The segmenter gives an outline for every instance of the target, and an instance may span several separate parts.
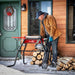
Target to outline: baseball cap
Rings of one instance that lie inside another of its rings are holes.
[[[41,11],[38,11],[36,14],[36,18],[37,20],[39,16],[45,13]]]

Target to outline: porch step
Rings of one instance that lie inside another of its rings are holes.
[[[15,59],[15,57],[12,58],[11,56],[11,58],[7,57],[0,57],[0,61],[14,61]],[[19,59],[18,57],[17,60]]]

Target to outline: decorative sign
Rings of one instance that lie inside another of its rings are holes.
[[[6,8],[6,12],[8,16],[12,16],[12,15],[14,11],[12,7],[11,6]]]

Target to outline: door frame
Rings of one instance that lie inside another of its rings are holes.
[[[18,23],[20,27],[19,28],[19,38],[21,35],[21,0],[0,0],[0,3],[7,2],[18,2],[19,4],[19,17],[18,15],[19,19],[18,17]],[[0,57],[1,55],[1,49],[0,51]],[[21,54],[21,52],[19,55],[20,58]],[[20,43],[19,41],[19,45],[20,47]]]

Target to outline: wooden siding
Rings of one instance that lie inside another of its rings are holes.
[[[60,55],[65,56],[75,56],[75,44],[66,44],[66,0],[53,0],[53,14],[56,19],[57,23],[58,30],[59,28],[62,34],[59,39],[58,46],[58,51]],[[26,11],[21,11],[21,36],[29,35],[28,34],[28,0],[21,0],[21,4],[26,3]],[[33,50],[34,48],[34,44],[28,44],[27,49],[29,50]],[[26,52],[26,55],[32,55],[32,53],[30,52]]]
[[[57,26],[60,30],[62,33],[62,35],[59,39],[58,46],[58,51],[60,55],[65,56],[75,56],[75,44],[66,44],[66,0],[53,0],[53,14],[55,17],[57,22]]]
[[[21,35],[22,37],[26,35],[28,35],[28,0],[21,0],[21,4],[22,6],[24,2],[26,5],[26,11],[21,11]],[[33,50],[34,48],[34,44],[28,44],[26,50]],[[24,54],[28,55],[32,55],[32,52],[27,52]],[[22,47],[22,51],[24,48],[25,47]],[[22,44],[22,41],[21,42]]]

